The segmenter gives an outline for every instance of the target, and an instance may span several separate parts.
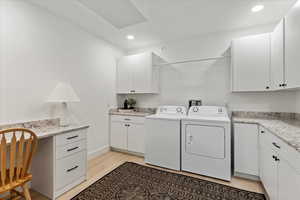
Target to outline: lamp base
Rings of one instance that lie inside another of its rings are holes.
[[[63,114],[60,119],[60,126],[63,127],[67,127],[71,125],[71,123],[70,114],[68,110],[67,104],[68,103],[64,102],[62,104],[62,114]]]

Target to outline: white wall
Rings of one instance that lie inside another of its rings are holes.
[[[300,113],[300,91],[297,92],[296,106],[296,112],[299,113]]]
[[[52,117],[51,112],[51,105],[45,102],[47,97],[55,86],[57,82],[62,81],[71,83],[81,100],[81,102],[71,104],[71,110],[80,121],[87,123],[91,125],[88,136],[88,147],[89,153],[99,150],[108,145],[108,116],[107,112],[108,106],[116,104],[115,89],[115,71],[116,59],[122,55],[122,51],[78,28],[67,21],[54,15],[47,11],[22,1],[15,0],[1,1],[1,49],[0,54],[1,58],[0,81],[1,79],[0,101],[1,107],[0,123],[46,118]]]
[[[217,105],[223,105],[227,104],[231,109],[236,110],[269,111],[294,112],[296,101],[296,96],[295,92],[289,92],[249,93],[230,93],[230,59],[218,59],[220,60],[198,63],[193,63],[162,67],[161,70],[161,93],[158,95],[133,95],[138,101],[138,106],[145,107],[155,107],[159,105],[170,104],[174,104],[187,105],[188,100],[196,98],[202,99],[204,104]],[[257,33],[270,32],[275,25],[268,25],[245,30],[207,35],[208,36],[197,37],[187,40],[169,42],[165,44],[129,52],[129,54],[132,54],[144,51],[152,50],[169,61],[176,61],[180,60],[220,56],[229,52],[230,42],[234,38]],[[124,94],[119,97],[119,105],[121,105],[124,98]]]

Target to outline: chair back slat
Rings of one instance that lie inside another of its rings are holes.
[[[1,158],[1,163],[0,167],[1,173],[1,180],[2,186],[22,179],[28,177],[29,173],[28,173],[37,144],[37,137],[35,133],[30,130],[22,128],[17,128],[15,129],[0,130],[1,144],[0,142]],[[6,164],[6,161],[9,157],[9,160]],[[9,166],[6,166],[8,162]],[[7,154],[8,150],[10,152]]]
[[[34,154],[36,150],[37,144],[37,140],[35,140],[32,136],[30,139],[30,145],[31,143],[30,147],[31,147],[27,158],[26,161],[24,168],[24,170],[26,173],[29,169],[32,162],[32,159]],[[29,144],[28,142],[27,146]]]
[[[16,157],[15,159],[16,155],[16,137],[15,132],[13,132],[13,136],[10,144],[10,169],[9,171],[10,183],[12,183],[14,178],[15,172],[15,163]]]
[[[0,147],[1,151],[1,181],[2,185],[5,185],[6,181],[6,151],[7,153],[6,146],[6,140],[5,135],[2,135],[1,142],[1,149]]]
[[[30,154],[31,154],[32,138],[30,138],[26,140],[25,147],[24,157],[22,167],[22,172],[21,177],[23,178],[27,172],[27,171],[26,167],[29,160]]]
[[[17,166],[16,175],[16,179],[19,179],[21,175],[22,166],[23,162],[23,156],[24,144],[25,140],[24,137],[24,133],[23,131],[20,139],[18,143],[19,143],[18,145],[17,160]]]

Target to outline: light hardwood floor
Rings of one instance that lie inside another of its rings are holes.
[[[84,182],[58,198],[60,200],[68,200],[105,175],[126,161],[133,162],[145,165],[144,160],[142,157],[135,156],[123,153],[115,152],[110,151],[100,156],[90,160],[88,163],[88,174],[87,181]],[[264,191],[260,182],[254,181],[233,177],[231,183],[211,178],[193,174],[184,172],[178,172],[174,171],[177,173],[184,174],[189,176],[196,177],[202,179],[211,181],[250,191],[261,193]],[[37,193],[31,190],[32,200],[48,200],[48,199]],[[172,170],[166,170],[173,172]]]

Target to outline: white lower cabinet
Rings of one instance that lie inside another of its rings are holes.
[[[110,134],[111,141],[110,143],[112,147],[122,149],[126,149],[127,145],[127,124],[122,122],[116,122],[112,121],[111,123]]]
[[[138,124],[130,123],[128,129],[128,135],[127,140],[128,138],[127,146],[128,144],[127,149],[130,151],[144,153],[145,149],[145,130],[144,124]]]
[[[234,170],[235,174],[244,176],[245,174],[248,178],[248,175],[254,176],[258,178],[259,174],[258,157],[259,153],[258,152],[258,126],[257,124],[235,123],[234,124]]]
[[[86,147],[87,135],[87,128],[81,128],[81,129],[64,132],[54,136],[45,138],[39,139],[38,144],[39,146],[37,151],[33,158],[32,172],[34,178],[31,185],[34,190],[46,196],[50,199],[57,199],[58,197],[86,180],[87,168],[87,151]]]
[[[277,200],[277,194],[278,190],[277,185],[278,180],[277,175],[277,163],[272,156],[276,155],[273,151],[270,146],[264,145],[264,143],[261,143],[260,150],[260,166],[261,174],[260,172],[261,177],[260,177],[267,192],[269,196],[270,200]]]
[[[117,149],[133,152],[140,153],[144,153],[145,151],[145,134],[144,117],[121,116],[115,115],[111,115],[110,126],[110,146]]]
[[[281,158],[278,170],[278,196],[278,200],[294,200],[300,197],[300,173],[295,170],[288,162]]]
[[[300,193],[300,153],[265,128],[254,124],[238,123],[234,123],[234,144],[235,169],[234,169],[236,175],[241,175],[236,173],[237,172],[252,175],[259,174],[260,179],[269,197],[269,200],[294,200],[299,199]]]
[[[260,140],[260,169],[261,171],[260,176],[261,180],[270,199],[271,200],[295,200],[299,198],[300,194],[300,153],[282,141],[281,141],[275,136],[267,130],[263,128],[261,128],[259,140]]]

